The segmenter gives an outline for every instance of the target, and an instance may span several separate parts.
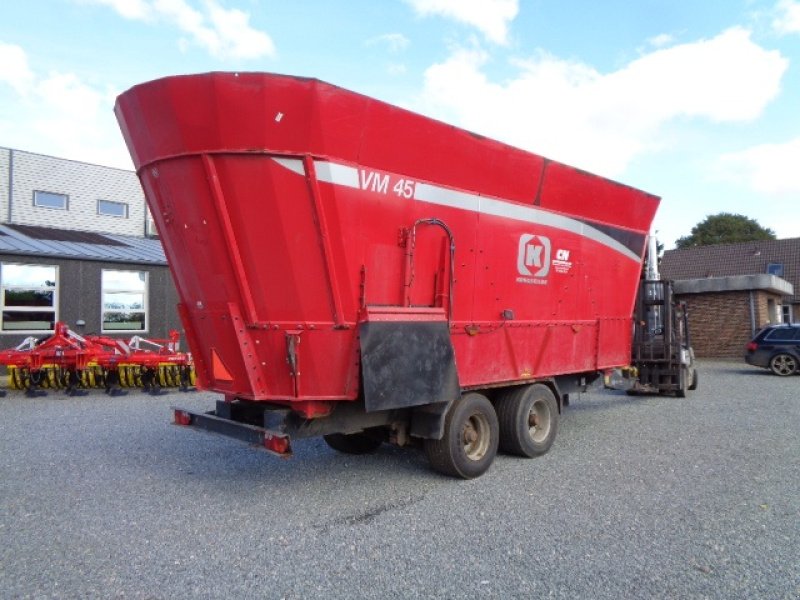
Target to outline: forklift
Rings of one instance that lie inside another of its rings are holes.
[[[635,304],[631,364],[633,384],[626,392],[630,395],[645,394],[673,394],[681,398],[686,397],[688,390],[695,390],[698,386],[698,374],[693,350],[690,343],[687,309],[685,302],[675,302],[672,282],[659,278],[656,241],[655,236],[650,236],[647,259]]]

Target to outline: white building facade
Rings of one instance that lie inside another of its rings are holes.
[[[154,234],[141,187],[136,174],[132,171],[107,167],[13,149],[0,147],[0,221],[7,224],[33,225],[64,229],[137,236],[145,236]]]

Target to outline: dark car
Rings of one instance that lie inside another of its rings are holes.
[[[748,364],[769,369],[775,374],[781,376],[787,376],[797,373],[800,367],[800,324],[770,325],[761,330],[746,346],[745,360]]]

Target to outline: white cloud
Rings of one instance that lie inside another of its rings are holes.
[[[786,34],[795,33],[800,33],[800,2],[789,0],[780,0],[775,7],[776,16],[773,21],[773,27],[780,33]]]
[[[131,169],[131,162],[123,144],[111,109],[117,92],[110,89],[97,89],[81,81],[73,73],[52,73],[42,75],[30,69],[25,52],[19,47],[0,44],[0,96],[0,100],[5,110],[0,113],[0,138],[6,146]],[[2,83],[8,84],[8,89]]]
[[[490,41],[494,43],[504,45],[508,43],[508,31],[509,25],[517,16],[519,9],[518,0],[404,0],[414,9],[416,13],[424,17],[436,15],[470,25],[478,29]]]
[[[717,174],[722,178],[738,184],[743,184],[759,193],[772,196],[794,196],[793,201],[800,195],[800,169],[798,169],[798,159],[800,155],[800,136],[783,143],[758,145],[742,151],[724,155],[719,159]]]
[[[513,79],[501,83],[489,81],[482,68],[489,56],[479,48],[457,50],[445,61],[426,70],[423,98],[426,109],[466,127],[524,148],[610,176],[619,176],[635,156],[664,144],[663,125],[678,117],[695,117],[718,121],[745,121],[755,119],[778,93],[781,78],[789,62],[777,52],[764,50],[750,40],[749,31],[733,28],[709,39],[658,50],[640,57],[617,71],[604,74],[586,64],[568,61],[543,53],[526,60],[518,60],[513,63],[518,72]]]
[[[249,22],[249,14],[236,8],[224,9],[214,0],[204,0],[200,8],[195,8],[186,0],[80,0],[111,7],[124,18],[145,21],[164,20],[189,36],[192,42],[208,50],[214,57],[222,59],[253,59],[265,56],[274,57],[277,52],[272,39],[265,33],[252,27]],[[190,43],[182,38],[178,42],[182,52],[189,48]]]
[[[14,45],[0,42],[0,82],[5,82],[16,90],[19,94],[26,94],[31,86],[33,79],[33,74],[29,67],[26,54],[21,47]]]
[[[661,48],[666,46],[670,44],[674,41],[674,37],[670,34],[662,33],[651,38],[647,40],[649,44],[653,47],[657,48]]]
[[[249,14],[237,9],[224,9],[214,2],[208,0],[206,3],[209,17],[218,41],[218,51],[214,54],[236,58],[258,58],[262,56],[274,57],[276,53],[275,47],[270,37],[265,33],[251,27],[249,23]]]
[[[741,208],[736,210],[754,218],[763,226],[773,229],[779,239],[800,237],[800,212],[797,207],[800,194],[800,170],[796,167],[800,156],[800,136],[782,142],[756,145],[743,150],[722,155],[712,167],[710,177],[714,183],[725,182],[731,185],[731,194],[743,198],[734,200]],[[732,198],[726,194],[716,200],[720,210],[729,210]]]
[[[105,5],[111,7],[122,16],[129,19],[136,19],[145,20],[151,16],[152,10],[146,0],[83,0],[86,2]]]
[[[410,40],[404,35],[400,33],[387,33],[369,39],[364,43],[368,46],[371,46],[380,44],[385,45],[391,54],[396,54],[406,49],[410,45]]]

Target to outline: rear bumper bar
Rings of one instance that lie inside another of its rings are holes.
[[[218,416],[214,412],[204,413],[199,413],[173,407],[174,413],[174,424],[199,429],[237,439],[246,443],[261,447],[273,454],[283,457],[287,457],[292,455],[290,440],[289,436],[284,433]]]

